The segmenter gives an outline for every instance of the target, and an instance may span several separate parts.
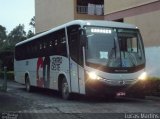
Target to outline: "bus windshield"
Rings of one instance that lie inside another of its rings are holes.
[[[133,67],[138,66],[145,63],[144,49],[143,47],[142,40],[140,35],[139,30],[135,29],[113,28],[101,27],[86,27],[87,42],[86,49],[86,60],[87,64],[101,65],[102,66],[114,68],[116,67],[120,68],[125,67],[125,68],[129,67]]]

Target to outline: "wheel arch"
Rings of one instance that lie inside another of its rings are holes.
[[[62,89],[61,86],[62,82],[65,77],[65,75],[64,74],[60,74],[58,77],[58,91],[62,92],[61,91]]]
[[[26,78],[29,77],[29,72],[25,72],[25,74],[24,79],[26,83]]]
[[[64,73],[60,73],[62,74],[59,74],[58,79],[58,91],[59,91],[63,90],[61,88],[62,81],[65,79],[67,82],[69,86],[69,80],[68,82],[67,77]],[[69,90],[70,92],[70,87]]]

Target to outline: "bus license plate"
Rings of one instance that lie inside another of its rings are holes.
[[[124,92],[119,92],[115,95],[118,97],[121,96],[125,96],[127,94]]]

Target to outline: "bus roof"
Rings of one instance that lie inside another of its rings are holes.
[[[137,29],[137,27],[135,25],[124,23],[110,21],[100,20],[74,20],[72,21],[67,23],[51,29],[45,32],[39,34],[29,39],[27,39],[16,44],[16,46],[26,43],[42,36],[46,35],[55,31],[66,27],[71,25],[78,24],[82,26],[98,26],[109,27],[120,28],[124,28]]]

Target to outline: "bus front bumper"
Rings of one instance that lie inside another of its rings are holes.
[[[126,81],[128,80],[124,81],[113,81],[113,83],[108,83],[103,81],[95,80],[90,80],[86,81],[86,94],[89,95],[93,95],[97,96],[104,95],[121,96],[132,96],[137,97],[135,96],[142,95],[140,96],[144,95],[145,87],[145,82],[143,81],[132,80]]]

